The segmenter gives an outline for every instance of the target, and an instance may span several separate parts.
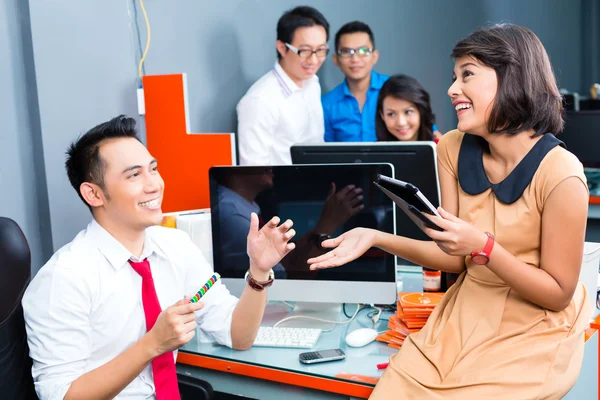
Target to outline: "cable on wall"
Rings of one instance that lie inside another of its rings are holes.
[[[146,45],[138,66],[138,76],[142,79],[142,67],[149,50],[151,39],[151,31],[150,24],[144,4],[144,0],[139,0],[140,5],[144,18],[146,24],[147,34]]]

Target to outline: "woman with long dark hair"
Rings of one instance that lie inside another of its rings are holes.
[[[430,96],[417,80],[406,75],[399,74],[391,77],[385,82],[380,91],[377,104],[376,119],[376,133],[378,141],[430,141],[441,136],[435,124],[435,117],[430,106]]]

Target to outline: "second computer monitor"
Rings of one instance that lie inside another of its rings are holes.
[[[578,112],[566,112],[564,131],[557,137],[566,144],[568,150],[577,156],[582,163],[587,168],[600,168],[600,157],[598,150],[600,143],[600,111],[582,111]]]
[[[440,194],[437,170],[435,142],[386,142],[352,143],[332,143],[308,145],[296,145],[291,148],[291,155],[293,164],[321,164],[344,163],[378,163],[385,162],[393,165],[396,179],[408,182],[418,187],[421,191],[430,201],[436,207],[440,205]],[[396,235],[422,240],[431,240],[402,212],[396,212]]]

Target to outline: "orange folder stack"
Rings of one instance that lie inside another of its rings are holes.
[[[407,336],[412,333],[417,332],[424,326],[435,307],[443,297],[443,293],[418,293],[400,292],[397,304],[397,310],[396,315],[390,317],[388,324],[389,330],[378,336],[376,340],[387,343],[390,347],[400,348]]]

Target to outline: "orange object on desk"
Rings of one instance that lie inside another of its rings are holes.
[[[589,204],[600,204],[600,197],[596,196],[590,196],[589,199]]]
[[[425,293],[415,292],[398,292],[399,299],[398,304],[404,309],[432,309],[439,303],[442,298],[444,294],[442,293],[437,293],[429,292]]]
[[[397,310],[396,315],[390,317],[388,324],[389,330],[384,333],[379,335],[376,340],[386,343],[391,347],[396,348],[400,348],[409,334],[417,332],[424,326],[435,307],[443,297],[443,293],[426,293],[400,292],[397,304]]]

